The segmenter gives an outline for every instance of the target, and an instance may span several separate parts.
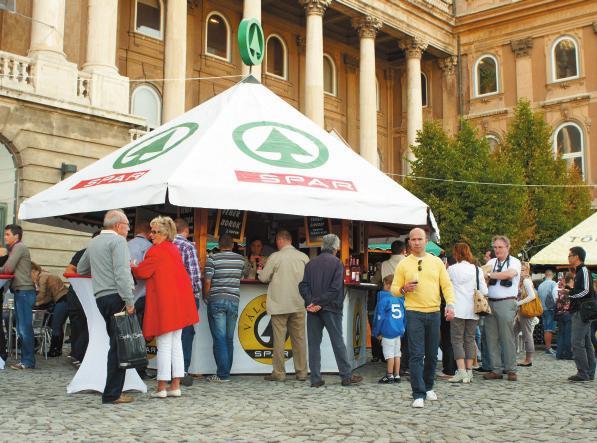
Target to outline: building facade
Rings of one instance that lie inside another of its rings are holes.
[[[581,169],[587,183],[597,183],[597,139],[591,133],[591,123],[597,116],[597,2],[586,0],[100,0],[0,0],[0,101],[0,223],[16,221],[18,203],[124,144],[221,92],[250,72],[241,62],[237,42],[238,23],[245,17],[261,19],[267,43],[263,65],[250,70],[261,82],[326,129],[338,132],[356,152],[395,178],[407,172],[408,148],[426,119],[439,119],[447,131],[456,132],[460,116],[474,122],[493,144],[502,141],[517,99],[528,98],[553,127],[554,150]],[[25,223],[27,244],[33,249],[33,258],[49,268],[62,269],[74,251],[84,246],[86,235]]]

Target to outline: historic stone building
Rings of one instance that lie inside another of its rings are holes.
[[[276,93],[327,129],[336,131],[360,154],[388,174],[404,174],[409,145],[425,119],[440,119],[447,130],[455,131],[460,115],[475,122],[492,143],[501,141],[518,98],[530,98],[534,108],[543,111],[553,128],[554,151],[581,168],[588,183],[597,183],[597,154],[591,148],[591,122],[597,118],[597,1],[585,0],[0,0],[0,223],[14,222],[19,202],[130,141],[141,132],[156,127],[231,86],[250,71],[241,62],[236,41],[238,24],[243,17],[261,18],[267,43],[264,64],[251,72]],[[45,266],[62,268],[87,237],[26,223],[26,242],[33,250],[33,257]]]

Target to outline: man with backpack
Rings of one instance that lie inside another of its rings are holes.
[[[545,279],[539,286],[537,290],[543,307],[543,313],[542,317],[544,333],[545,347],[545,353],[549,355],[556,355],[551,346],[552,340],[552,336],[556,329],[555,315],[556,299],[553,295],[557,295],[555,288],[557,287],[557,283],[553,279],[554,275],[552,270],[545,270]]]

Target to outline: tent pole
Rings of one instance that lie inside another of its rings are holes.
[[[369,223],[367,222],[361,222],[364,223],[363,235],[364,233],[364,249],[362,265],[363,269],[363,273],[367,273],[369,269],[368,247],[369,233]]]
[[[204,208],[194,208],[194,239],[199,258],[200,266],[203,271],[207,256],[207,238],[208,216],[208,209]]]
[[[341,220],[341,257],[340,257],[343,264],[346,264],[349,257],[349,238],[350,220]]]

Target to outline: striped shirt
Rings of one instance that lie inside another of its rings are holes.
[[[238,301],[240,294],[240,281],[244,267],[244,257],[231,251],[223,251],[209,255],[205,267],[205,278],[212,281],[208,296],[216,298],[230,299],[234,301]]]

